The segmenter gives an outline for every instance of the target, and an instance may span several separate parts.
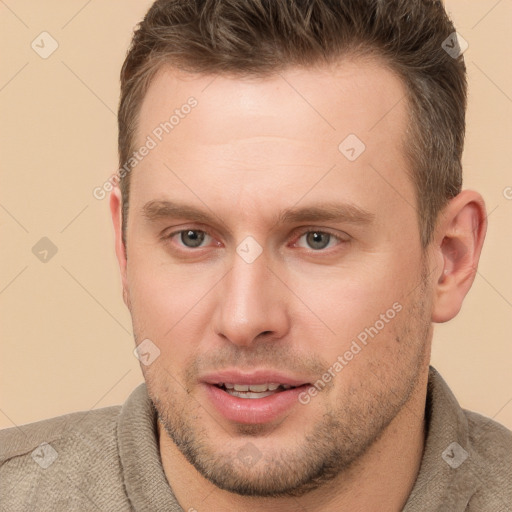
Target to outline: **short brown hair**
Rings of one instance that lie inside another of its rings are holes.
[[[448,201],[460,192],[462,184],[462,169],[461,160],[464,141],[467,86],[465,65],[462,57],[452,58],[443,48],[443,44],[451,35],[450,46],[458,43],[452,35],[456,31],[441,2],[434,0],[156,0],[136,29],[121,72],[121,94],[118,115],[119,134],[118,139],[120,168],[127,162],[133,152],[139,112],[145,94],[156,72],[165,63],[187,72],[236,76],[266,76],[292,66],[306,67],[332,63],[347,55],[367,55],[379,57],[405,83],[409,110],[409,122],[403,146],[410,168],[410,175],[416,190],[421,241],[425,248],[430,241],[438,214]],[[120,181],[123,209],[123,238],[124,242],[128,206],[130,175],[125,172]]]

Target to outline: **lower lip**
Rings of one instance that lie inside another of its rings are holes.
[[[291,409],[294,405],[298,404],[298,397],[300,393],[307,389],[309,385],[305,385],[287,390],[278,392],[269,396],[261,398],[240,398],[231,395],[215,385],[205,384],[206,392],[209,398],[217,410],[228,420],[245,424],[261,424],[273,421]]]

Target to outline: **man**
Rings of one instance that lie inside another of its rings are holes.
[[[119,114],[120,167],[110,202],[125,302],[130,311],[144,382],[122,406],[74,414],[2,432],[2,505],[6,510],[319,511],[512,511],[512,434],[494,421],[461,409],[443,379],[429,364],[433,325],[455,317],[474,279],[486,229],[485,203],[478,193],[461,189],[466,89],[465,69],[452,24],[440,2],[425,0],[206,0],[157,0],[139,26],[122,69]]]

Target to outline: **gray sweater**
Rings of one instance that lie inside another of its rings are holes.
[[[123,405],[76,413],[0,431],[0,510],[8,512],[27,511],[121,511],[182,512],[165,477],[159,453],[155,409],[147,394],[145,384],[140,384]],[[434,368],[430,372],[426,407],[427,433],[424,453],[418,477],[403,512],[445,511],[450,512],[512,512],[512,433],[501,425],[478,414],[462,410],[447,385]]]

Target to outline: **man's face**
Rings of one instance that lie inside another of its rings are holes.
[[[126,295],[138,344],[148,338],[161,352],[151,365],[142,365],[149,393],[169,436],[200,473],[221,488],[242,494],[264,495],[291,494],[298,495],[336,476],[360,457],[404,408],[428,363],[431,299],[419,236],[415,195],[401,145],[407,122],[405,91],[400,81],[379,64],[360,61],[342,61],[337,69],[290,70],[263,80],[183,75],[162,69],[152,83],[141,107],[136,146],[142,146],[150,135],[157,144],[132,172],[127,237]],[[198,105],[181,110],[179,121],[169,133],[154,131],[191,97]]]

